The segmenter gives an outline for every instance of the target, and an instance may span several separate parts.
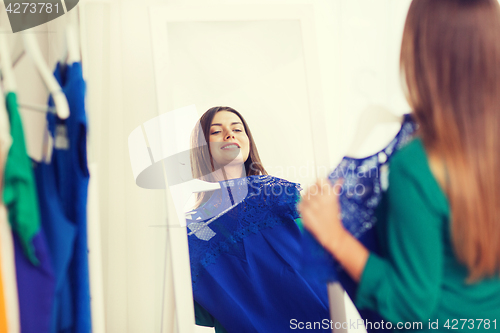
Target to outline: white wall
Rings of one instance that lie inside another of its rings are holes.
[[[96,149],[94,157],[99,164],[101,181],[101,215],[103,235],[103,254],[105,271],[106,327],[108,332],[160,332],[165,244],[165,229],[157,226],[164,224],[163,191],[144,190],[135,185],[128,156],[127,137],[134,128],[157,115],[147,9],[147,3],[142,2],[140,7],[133,1],[114,1],[107,3],[86,3],[87,52],[89,63],[89,100],[94,103],[95,108],[90,110],[91,124],[95,126],[92,147]],[[91,87],[93,79],[97,86]]]
[[[197,22],[168,23],[168,29],[170,62],[174,65],[172,71],[171,110],[187,105],[196,104],[200,115],[211,107],[219,105],[231,106],[240,112],[245,118],[251,130],[262,161],[268,172],[272,175],[301,183],[308,183],[314,181],[314,163],[313,146],[309,111],[300,22],[292,21]]]

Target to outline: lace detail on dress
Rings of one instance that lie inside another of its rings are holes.
[[[375,154],[366,158],[358,159],[348,157],[344,157],[342,161],[328,177],[333,185],[339,178],[343,178],[344,181],[339,199],[342,210],[342,221],[347,230],[354,236],[358,238],[373,227],[376,221],[375,214],[375,210],[378,206],[380,202],[382,194],[382,187],[381,180],[383,171],[382,167],[387,164],[393,153],[403,147],[411,140],[416,129],[416,125],[409,115],[405,115],[405,119],[399,132],[386,148]]]
[[[188,236],[193,289],[196,289],[196,282],[204,269],[208,266],[215,263],[221,254],[227,253],[245,261],[245,253],[242,241],[247,236],[255,234],[264,229],[288,223],[294,223],[298,215],[296,208],[296,204],[300,198],[300,185],[270,176],[251,176],[221,183],[221,189],[215,192],[206,204],[194,211],[190,212],[191,217],[196,221],[188,224],[189,231]],[[228,197],[223,194],[227,188],[232,195]],[[241,193],[247,193],[243,199],[237,200]],[[234,203],[226,202],[234,200],[228,198],[236,198]]]
[[[367,243],[374,244],[374,234],[368,234],[376,223],[375,212],[381,200],[383,191],[387,188],[386,179],[387,165],[392,155],[407,144],[412,139],[417,127],[410,114],[405,114],[401,129],[387,147],[375,154],[361,159],[345,157],[328,177],[333,185],[340,178],[344,179],[339,199],[342,212],[341,216],[344,227],[354,236],[367,246]],[[323,280],[332,281],[337,280],[337,274],[342,268],[331,255],[322,248],[310,234],[306,231],[304,235],[304,241],[303,245],[304,255],[303,262],[304,274]]]

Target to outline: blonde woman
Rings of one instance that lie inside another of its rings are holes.
[[[378,256],[370,252],[344,229],[339,218],[339,207],[334,188],[322,179],[306,193],[299,207],[305,226],[359,284],[355,302],[358,307],[377,311],[390,322],[385,324],[394,330],[413,329],[425,331],[490,332],[500,329],[500,133],[500,8],[497,0],[414,0],[410,7],[403,35],[401,55],[401,70],[407,97],[420,127],[418,136],[394,156],[390,163],[389,186],[379,210],[378,230],[385,248],[385,256]]]

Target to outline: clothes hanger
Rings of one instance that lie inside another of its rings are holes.
[[[7,91],[15,91],[15,80],[10,61],[10,56],[5,37],[4,30],[1,26],[0,29],[0,68],[2,76],[3,85]],[[0,84],[0,97],[2,100],[0,103],[0,128],[5,135],[5,139],[9,141],[5,143],[10,147],[12,142],[12,138],[10,135],[10,124],[8,112],[5,101],[5,95],[3,89]]]
[[[56,109],[54,107],[46,106],[30,103],[25,102],[21,102],[17,104],[23,109],[28,109],[28,110],[40,112],[45,113],[56,113]]]
[[[11,57],[9,45],[7,41],[5,33],[9,30],[0,25],[0,61],[2,77],[3,86],[5,92],[13,92],[17,91],[17,85],[16,80],[13,69],[17,63],[20,59],[18,56],[13,64]],[[47,106],[40,106],[35,104],[27,103],[19,103],[20,107],[28,109],[35,111],[44,112],[55,112],[55,109],[51,107],[47,108]]]
[[[5,33],[7,30],[0,26],[0,60],[2,76],[3,87],[6,92],[15,92],[17,89],[17,87],[12,65],[12,59],[11,61],[10,50],[6,38]]]
[[[70,64],[81,61],[81,57],[77,30],[78,22],[77,12],[78,8],[76,8],[65,15],[68,16],[68,22],[65,28],[64,39],[64,44],[63,53],[60,62],[64,64]]]
[[[0,59],[2,78],[3,86],[5,92],[13,92],[17,91],[17,85],[13,69],[15,67],[12,61],[8,44],[4,33],[9,31],[4,28],[0,26]],[[19,103],[21,107],[35,111],[46,112],[55,112],[55,108],[51,107],[44,106],[40,106],[36,104],[26,103]]]
[[[404,118],[403,116],[394,114],[391,110],[384,106],[371,103],[371,99],[368,93],[359,88],[359,80],[358,83],[358,89],[360,93],[368,103],[368,107],[363,110],[361,114],[360,119],[357,125],[353,141],[347,150],[346,156],[356,157],[360,155],[360,148],[375,128],[380,125],[394,123],[402,124]],[[371,70],[368,74],[376,78],[376,76]]]
[[[0,129],[1,129],[3,133],[8,133],[9,140],[10,141],[6,143],[10,146],[11,142],[12,144],[12,139],[10,135],[10,123],[8,113],[5,102],[5,96],[3,90],[3,89],[0,84],[0,96],[3,100],[0,104]]]
[[[56,80],[57,87],[56,88],[52,81],[52,89],[48,88],[52,91],[58,87],[60,93],[56,94],[52,93],[52,97],[56,106],[56,107],[46,106],[48,105],[40,105],[31,103],[21,102],[18,103],[19,107],[23,109],[45,113],[49,112],[52,113],[58,114],[59,118],[64,119],[64,108],[67,108],[69,117],[69,107],[66,98],[63,93],[64,100],[61,98],[60,94],[62,91],[59,85]],[[52,142],[47,128],[45,128],[42,145],[42,160],[46,163],[50,163],[51,154],[50,153],[50,147],[52,146]],[[2,56],[3,59],[9,59],[8,62],[12,63],[11,64],[11,69],[13,69],[19,61],[26,53],[26,45],[22,52],[16,59],[13,63],[10,60],[10,55],[8,51],[3,51],[9,54],[7,58]],[[4,48],[2,44],[2,37],[5,37],[0,35],[0,47]],[[49,71],[51,77],[55,80],[55,79],[49,69],[47,67],[46,71]],[[15,84],[10,86],[14,89],[9,91],[15,91]],[[62,111],[60,115],[56,110]],[[4,60],[2,60],[2,65],[4,64]],[[0,50],[0,55],[2,54]],[[59,106],[59,109],[56,108]]]
[[[24,53],[21,54],[21,57],[16,57],[16,63],[12,62],[9,45],[5,34],[10,31],[0,24],[0,68],[2,75],[2,82],[5,89],[6,93],[17,91],[17,84],[13,69]],[[0,127],[5,133],[10,133],[10,125],[8,112],[5,103],[0,103]],[[55,113],[55,109],[53,107],[41,106],[35,104],[23,103],[18,103],[19,106],[23,108],[46,113],[47,112],[51,112]],[[0,88],[0,97],[4,98],[5,96],[1,87]],[[9,142],[6,142],[10,145],[12,143],[12,139],[9,134]]]
[[[54,101],[56,112],[59,118],[66,119],[69,117],[69,106],[65,95],[63,92],[61,87],[53,75],[44,59],[38,44],[33,33],[22,33],[25,51],[33,60]]]

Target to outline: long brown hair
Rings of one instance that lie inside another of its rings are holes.
[[[408,13],[403,36],[400,64],[408,101],[413,109],[420,127],[421,137],[429,155],[441,158],[448,172],[449,181],[445,189],[451,208],[451,235],[456,256],[469,270],[468,282],[497,275],[500,271],[500,179],[498,175],[500,168],[500,10],[498,0],[413,0]]]
[[[247,123],[240,113],[231,107],[223,106],[217,106],[211,108],[204,113],[194,128],[191,138],[191,165],[193,178],[200,179],[205,181],[214,182],[216,181],[212,175],[215,170],[214,163],[209,147],[210,137],[210,129],[213,119],[218,112],[225,111],[231,112],[237,115],[243,124],[247,136],[249,140],[249,155],[244,165],[246,176],[259,175],[266,175],[268,174],[262,165],[257,148],[249,127]],[[204,191],[196,194],[196,207],[208,199]]]

